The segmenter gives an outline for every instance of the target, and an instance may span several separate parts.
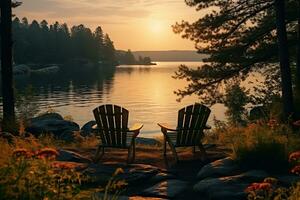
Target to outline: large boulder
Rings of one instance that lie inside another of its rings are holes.
[[[96,122],[97,121],[93,120],[91,121],[90,121],[83,125],[80,130],[80,134],[85,137],[91,135],[92,133],[92,128],[95,124],[96,126]]]
[[[187,182],[179,180],[173,179],[169,180],[166,180],[159,183],[149,188],[145,189],[142,193],[143,195],[150,196],[168,198],[173,198],[177,196],[183,192],[187,187],[188,186]]]
[[[79,131],[79,125],[76,123],[71,121],[65,120],[58,114],[56,113],[47,113],[42,115],[35,118],[31,119],[29,124],[26,128],[26,131],[36,136],[38,136],[42,134],[46,134],[50,133],[54,135],[58,139],[64,132],[69,131],[73,132],[74,131]]]
[[[194,191],[201,193],[206,199],[217,200],[225,200],[246,199],[246,195],[245,191],[246,187],[250,184],[254,182],[260,182],[269,175],[266,172],[258,170],[253,170],[237,175],[233,176],[229,176],[217,178],[207,178],[200,181],[196,184],[193,186]]]
[[[229,176],[237,174],[239,168],[232,158],[228,157],[223,159],[217,160],[202,167],[200,171],[198,172],[197,177],[199,179],[203,179],[208,177],[212,177]]]
[[[22,64],[18,65],[13,66],[13,74],[16,75],[25,75],[29,74],[31,70],[29,66]]]
[[[75,152],[67,150],[61,149],[59,149],[58,152],[59,154],[56,158],[56,160],[61,161],[73,162],[82,163],[91,163],[92,161],[92,160]]]
[[[52,65],[52,66],[45,67],[43,68],[31,71],[32,72],[30,73],[43,75],[48,74],[53,74],[59,72],[60,68],[60,67],[56,65]]]

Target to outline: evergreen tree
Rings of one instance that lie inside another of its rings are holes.
[[[208,59],[204,59],[205,64],[201,68],[195,69],[191,69],[186,66],[181,66],[176,73],[175,78],[191,80],[188,88],[175,92],[182,98],[187,95],[195,93],[201,96],[206,103],[222,102],[222,96],[225,94],[220,90],[225,85],[237,79],[243,80],[253,71],[264,73],[271,72],[275,75],[279,72],[278,68],[272,71],[267,69],[277,67],[279,62],[278,53],[278,47],[276,29],[276,23],[275,0],[248,1],[240,0],[218,1],[220,0],[186,0],[187,5],[196,7],[198,11],[204,10],[208,13],[195,22],[191,23],[184,21],[180,23],[176,23],[173,27],[174,32],[182,35],[182,37],[195,41],[195,45],[199,53],[205,53],[210,55]],[[297,37],[297,33],[295,24],[297,20],[297,0],[288,0],[286,3],[287,14],[285,24],[287,27],[288,45],[292,58],[296,58],[295,53]]]
[[[12,61],[12,7],[16,7],[21,4],[18,2],[13,2],[10,0],[1,0],[0,8],[1,8],[1,48],[1,64],[2,86],[3,108],[3,116],[2,129],[5,131],[14,131],[15,118],[14,93],[13,84]]]

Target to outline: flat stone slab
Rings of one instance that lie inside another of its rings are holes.
[[[153,197],[149,197],[135,196],[129,196],[131,197],[122,195],[120,196],[116,199],[121,200],[168,200],[166,199]],[[94,194],[93,195],[94,199],[101,199],[105,196],[104,195],[103,193],[96,193]],[[108,195],[108,198],[106,199],[112,199],[113,197],[112,195]]]
[[[142,193],[142,195],[149,196],[158,197],[169,198],[173,198],[175,197],[181,193],[186,189],[188,185],[187,182],[179,180],[173,179],[169,180],[166,180],[159,183],[149,188],[145,189]]]
[[[253,170],[237,175],[233,176],[229,176],[217,178],[207,178],[200,181],[196,184],[193,186],[194,191],[201,193],[205,198],[215,200],[227,200],[244,199],[246,198],[246,194],[244,191],[246,187],[250,184],[254,182],[259,182],[263,180],[265,178],[269,176],[266,172],[258,170]]]
[[[200,171],[198,172],[197,177],[199,179],[203,179],[208,177],[212,177],[229,176],[237,174],[239,172],[238,170],[239,168],[237,164],[236,165],[234,161],[232,158],[228,157],[223,159],[217,160],[202,167]]]
[[[58,152],[59,154],[56,159],[59,161],[67,161],[71,162],[86,163],[91,163],[92,161],[92,160],[77,153],[72,151],[61,149],[59,149]]]

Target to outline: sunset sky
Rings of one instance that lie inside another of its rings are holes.
[[[190,21],[196,20],[201,14],[195,11],[195,8],[188,7],[183,0],[23,0],[23,5],[13,11],[20,18],[26,16],[30,21],[36,19],[40,21],[44,19],[51,23],[55,21],[66,22],[69,26],[77,24],[84,24],[93,29],[100,24],[104,31],[109,34],[117,49],[146,50],[194,50],[194,46],[193,42],[183,39],[178,35],[173,34],[171,26],[177,21],[180,22],[182,19]]]

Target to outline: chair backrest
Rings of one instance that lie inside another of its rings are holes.
[[[177,129],[178,131],[176,141],[176,145],[179,146],[193,146],[199,144],[203,135],[203,130],[206,125],[209,116],[211,111],[209,108],[201,104],[195,103],[194,105],[190,105],[186,107],[179,110],[178,113],[178,118]]]
[[[124,108],[121,107],[116,105],[106,104],[107,105],[102,105],[98,107],[93,110],[94,115],[99,131],[100,136],[102,143],[102,145],[110,146],[111,147],[126,147],[126,143],[128,127],[128,123],[129,111]]]

